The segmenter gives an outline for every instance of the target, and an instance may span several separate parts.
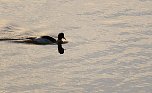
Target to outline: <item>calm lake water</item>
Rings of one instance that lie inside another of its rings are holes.
[[[36,45],[17,43],[6,41],[0,41],[0,93],[151,93],[152,89],[152,0],[0,0],[0,38],[20,38],[32,36],[37,36],[48,35],[56,37],[59,32],[64,32],[65,36],[69,43],[63,45],[65,52],[63,55],[59,54],[56,45]]]

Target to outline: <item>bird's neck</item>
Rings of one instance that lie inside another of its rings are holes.
[[[63,43],[62,39],[58,39],[57,42],[57,44],[63,44]]]

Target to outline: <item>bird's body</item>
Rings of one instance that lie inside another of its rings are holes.
[[[40,44],[52,44],[55,43],[49,40],[50,39],[42,38],[34,38],[36,39],[32,39],[33,43]]]
[[[58,38],[58,40],[54,39],[53,37],[47,36],[36,37],[32,38],[33,37],[29,38],[26,38],[32,41],[31,42],[38,44],[43,44],[41,45],[45,44],[43,45],[50,44],[63,44],[68,42],[64,42],[63,43],[62,38],[66,39],[65,38],[63,33],[59,33]]]
[[[29,39],[34,43],[39,44],[51,44],[56,43],[56,39],[52,38],[54,37],[46,36],[40,36],[42,37],[32,38],[26,38]]]

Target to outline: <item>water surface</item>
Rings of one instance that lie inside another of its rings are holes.
[[[66,49],[63,55],[58,54],[57,45],[51,45],[43,46],[9,42],[10,41],[1,41],[0,44],[0,93],[151,93],[152,89],[152,9],[152,1],[150,0],[112,0],[31,0],[33,1],[25,0],[0,0],[0,38],[19,38],[31,36],[51,35],[55,37],[60,32],[64,32],[69,43],[62,46]]]

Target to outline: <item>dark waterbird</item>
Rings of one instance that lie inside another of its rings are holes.
[[[63,42],[62,39],[65,39],[66,40],[64,36],[64,33],[59,33],[58,35],[58,39],[56,40],[55,38],[48,36],[34,37],[25,38],[36,44],[43,44],[41,45],[50,44],[63,44],[68,42]]]
[[[50,36],[46,36],[36,37],[20,38],[19,39],[7,38],[0,39],[0,41],[11,41],[17,43],[22,43],[33,44],[42,45],[57,44],[58,46],[58,52],[61,54],[65,53],[64,52],[64,47],[63,49],[62,44],[69,43],[66,41],[62,41],[62,39],[65,39],[66,40],[65,36],[64,38],[64,33],[59,33],[58,35],[58,39],[57,40],[54,38]]]

